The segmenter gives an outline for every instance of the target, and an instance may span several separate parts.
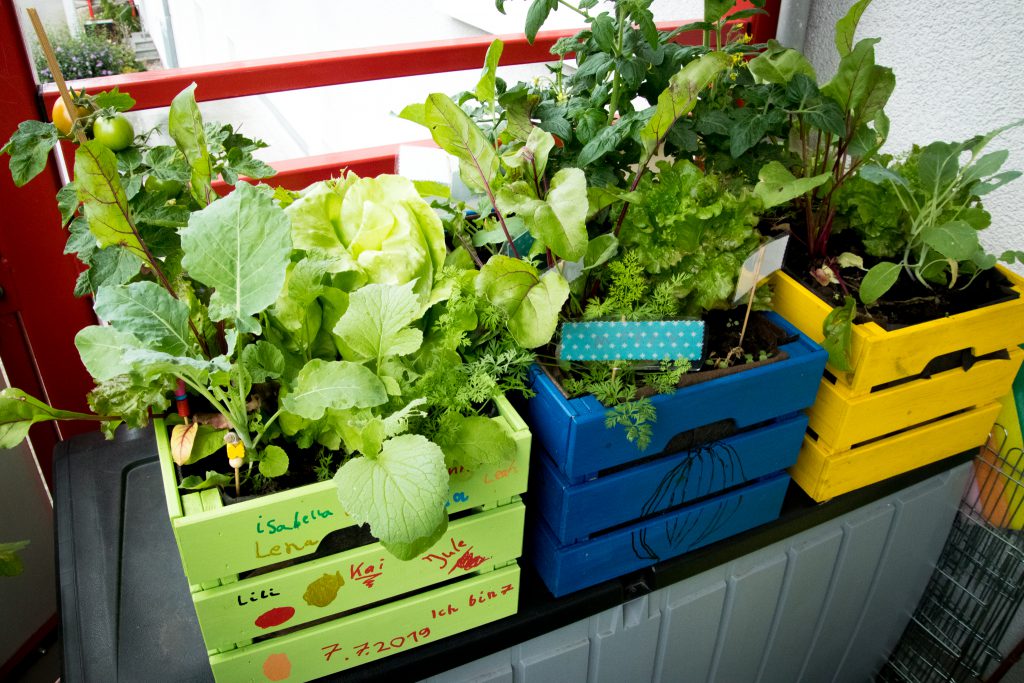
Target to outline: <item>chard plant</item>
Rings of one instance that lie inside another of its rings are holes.
[[[475,468],[512,459],[516,444],[491,417],[492,400],[524,385],[531,355],[502,333],[512,328],[538,343],[531,287],[509,288],[521,271],[481,273],[458,257],[449,262],[442,222],[409,181],[400,177],[359,178],[351,174],[292,192],[242,180],[270,169],[250,156],[260,145],[228,127],[204,125],[191,87],[173,99],[167,126],[175,146],[149,146],[144,135],[119,152],[87,138],[76,151],[74,192],[64,189],[60,201],[70,229],[69,247],[89,265],[78,293],[94,295],[96,315],[106,324],[84,328],[74,340],[85,366],[98,384],[88,397],[95,416],[59,411],[14,388],[0,393],[0,448],[20,443],[33,423],[53,419],[97,419],[110,435],[119,422],[138,427],[167,408],[179,382],[187,388],[197,409],[194,422],[174,427],[172,448],[177,464],[202,473],[184,477],[179,485],[188,491],[225,486],[242,478],[247,491],[262,493],[278,488],[275,479],[306,468],[319,480],[334,478],[343,507],[400,559],[414,558],[445,532],[449,467]],[[25,183],[45,165],[46,154],[60,136],[46,125],[28,122],[5,147],[15,176]],[[223,198],[213,191],[217,177],[236,187]],[[209,465],[228,441],[229,462]],[[152,178],[177,182],[169,189],[151,182]],[[74,133],[88,133],[88,121],[80,120]]]
[[[498,40],[489,48],[478,87],[453,98],[437,93],[403,110],[401,116],[426,126],[437,144],[458,159],[461,179],[481,197],[476,206],[443,204],[453,239],[480,268],[477,291],[488,303],[506,312],[509,335],[521,346],[538,350],[556,335],[559,320],[611,318],[626,320],[650,320],[699,315],[712,308],[727,308],[742,263],[758,245],[757,218],[767,202],[783,203],[779,194],[733,191],[727,178],[705,173],[690,161],[659,165],[657,174],[648,172],[656,154],[684,150],[696,137],[692,113],[718,90],[727,90],[750,47],[743,41],[724,42],[726,4],[710,2],[709,21],[680,29],[705,29],[705,45],[686,49],[672,42],[677,33],[658,33],[646,2],[615,2],[615,12],[590,13],[596,3],[539,2],[531,4],[526,35],[531,40],[550,12],[560,7],[582,14],[590,27],[554,46],[560,62],[552,68],[553,84],[505,86],[494,74],[502,51]],[[654,409],[639,387],[665,393],[673,391],[690,364],[684,362],[564,364],[565,387],[571,395],[591,393],[611,409],[607,426],[621,426],[642,449],[648,444]],[[563,75],[564,57],[574,52],[581,68],[569,79]],[[634,111],[633,102],[641,93],[653,106]],[[476,218],[465,220],[467,207]],[[711,41],[723,49],[710,50]]]

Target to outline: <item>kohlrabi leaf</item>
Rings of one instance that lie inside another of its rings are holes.
[[[554,334],[561,308],[569,296],[569,285],[557,269],[551,269],[540,276],[534,266],[523,261],[499,255],[491,257],[478,274],[476,282],[477,293],[508,314],[508,329],[518,343],[527,348],[534,348],[548,342]]]
[[[143,345],[133,334],[121,331],[111,326],[94,325],[82,329],[76,334],[75,345],[79,352],[80,358],[92,377],[99,381],[110,379],[125,372],[124,351],[128,348],[137,348]]]
[[[435,437],[444,452],[448,466],[461,466],[473,470],[485,465],[511,462],[517,451],[515,442],[497,421],[487,417],[458,415],[445,422],[445,429]]]
[[[9,167],[15,186],[22,187],[44,169],[50,153],[58,141],[58,134],[55,125],[34,120],[20,122],[16,131],[0,151],[0,154],[6,153],[10,155]]]
[[[964,261],[970,259],[979,249],[978,231],[965,221],[961,220],[953,220],[937,226],[927,226],[921,230],[920,237],[923,242],[947,259],[958,261]]]
[[[122,332],[131,334],[148,348],[174,355],[189,355],[193,342],[189,326],[189,309],[186,303],[173,297],[163,288],[153,282],[141,281],[122,286],[101,288],[96,296],[95,309],[98,316]]]
[[[754,194],[761,199],[765,208],[769,208],[786,203],[825,183],[830,178],[830,173],[823,173],[817,176],[796,178],[779,161],[771,161],[763,166],[759,172],[759,181],[754,189]]]
[[[219,473],[211,470],[206,472],[205,478],[195,475],[189,476],[183,479],[179,485],[179,489],[192,490],[203,490],[207,489],[227,486],[233,482],[232,476]]]
[[[379,405],[387,401],[387,394],[381,380],[370,370],[359,364],[346,361],[328,361],[313,359],[304,366],[295,381],[294,386],[281,402],[285,410],[310,420],[320,419],[328,409],[341,410],[352,408],[365,408]]]
[[[181,231],[181,242],[184,253],[182,264],[191,277],[214,289],[209,305],[210,318],[215,321],[233,320],[242,332],[259,332],[259,323],[249,317],[262,311],[275,302],[283,288],[291,252],[291,230],[288,218],[267,194],[241,181],[231,194],[192,214],[188,227]]]
[[[697,103],[699,95],[731,62],[731,57],[723,52],[715,51],[704,55],[688,64],[670,78],[668,87],[659,95],[654,113],[640,133],[640,138],[646,154],[651,154],[665,137],[676,121],[690,112]]]
[[[202,117],[194,97],[196,84],[194,83],[177,95],[172,101],[168,116],[168,131],[185,157],[191,169],[190,178],[191,195],[202,208],[212,202],[215,197],[212,188],[212,164],[205,135]]]
[[[409,326],[420,317],[420,306],[411,282],[403,285],[368,284],[350,294],[348,307],[334,328],[334,332],[351,352],[353,362],[371,360],[379,364],[386,357],[407,355],[418,350],[422,343],[423,336],[421,331]]]
[[[280,447],[271,445],[265,448],[259,462],[259,471],[264,477],[271,478],[282,476],[288,471],[289,463],[289,459],[287,453]]]
[[[390,551],[400,559],[411,559],[428,548],[442,535],[447,527],[446,503],[448,495],[448,474],[441,448],[421,435],[406,434],[386,440],[378,456],[354,458],[345,463],[334,477],[340,502],[346,511],[356,522],[369,524],[371,532]]]
[[[263,382],[269,379],[277,379],[285,371],[285,362],[282,352],[274,345],[266,341],[261,340],[246,346],[242,351],[239,361],[248,373],[252,382],[257,383]]]
[[[895,283],[901,271],[901,265],[889,262],[880,262],[867,271],[863,279],[858,293],[861,300],[866,306],[872,304],[887,292]]]
[[[477,100],[482,103],[488,104],[493,102],[495,98],[496,71],[503,49],[503,42],[499,39],[495,39],[489,46],[485,56],[483,69],[479,80],[475,89],[475,95]]]
[[[427,125],[435,142],[443,149],[458,158],[464,171],[461,178],[473,189],[482,191],[491,184],[498,172],[499,161],[492,144],[472,119],[445,94],[435,93],[428,96],[425,105],[424,114]]]
[[[91,415],[55,409],[19,389],[13,388],[0,389],[0,450],[13,448],[23,441],[32,425],[38,422],[61,419],[91,419]]]
[[[128,349],[124,352],[125,372],[132,372],[143,378],[153,379],[165,375],[185,376],[193,378],[199,383],[206,383],[212,373],[229,372],[231,367],[226,357],[221,356],[208,360],[186,356],[178,356],[159,351],[144,349]]]
[[[119,176],[116,157],[111,150],[97,141],[88,141],[78,146],[75,156],[75,184],[89,227],[100,247],[120,246],[126,248],[145,261],[149,261],[132,223],[127,197]]]

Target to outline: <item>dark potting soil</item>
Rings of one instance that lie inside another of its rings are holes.
[[[1007,279],[996,268],[981,272],[967,288],[962,288],[969,278],[962,278],[953,289],[939,285],[925,286],[902,271],[896,283],[881,300],[868,307],[859,304],[855,323],[875,322],[887,330],[894,330],[1019,298]],[[811,265],[805,251],[794,248],[787,251],[784,271],[831,306],[841,305],[843,300],[841,286],[832,284],[823,287],[811,274]],[[833,238],[830,247],[837,254],[847,250],[863,254],[863,248],[853,243],[845,232]],[[865,272],[855,269],[843,269],[842,276],[847,287],[852,292],[858,291]],[[867,258],[864,266],[868,269],[879,260]]]

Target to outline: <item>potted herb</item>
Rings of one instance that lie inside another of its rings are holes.
[[[781,192],[786,198],[764,225],[791,232],[800,248],[791,250],[788,267],[776,277],[776,309],[829,351],[829,367],[810,417],[810,431],[793,477],[816,499],[822,500],[981,444],[999,409],[995,401],[1006,393],[1023,357],[1017,346],[1024,338],[1021,295],[1024,282],[981,248],[977,234],[990,224],[981,199],[1020,173],[1000,170],[1008,154],[988,149],[994,138],[1009,126],[962,142],[935,142],[895,158],[881,152],[890,127],[883,108],[896,85],[892,69],[875,64],[874,39],[853,40],[857,24],[870,0],[861,0],[836,25],[835,43],[841,60],[835,78],[819,87],[812,65],[796,51],[773,44],[748,65],[757,82],[751,91],[766,112],[784,124],[758,138],[759,149],[774,148],[773,154],[760,157],[759,185],[765,193]],[[1020,260],[1022,253],[1010,251],[999,257],[1005,262]]]
[[[494,78],[502,44],[491,45],[480,85],[455,99],[437,93],[401,114],[426,126],[439,146],[459,159],[461,179],[479,194],[473,203],[447,203],[448,226],[462,252],[480,266],[479,292],[509,315],[507,333],[523,346],[537,351],[539,362],[531,372],[530,422],[542,448],[533,489],[542,517],[532,535],[534,558],[549,588],[558,595],[640,568],[776,517],[788,481],[782,470],[794,461],[807,419],[799,412],[813,401],[825,354],[779,317],[754,315],[754,324],[745,323],[747,297],[734,304],[734,293],[743,263],[762,246],[755,226],[769,200],[750,186],[687,161],[693,130],[689,114],[720,89],[731,89],[734,72],[751,47],[739,40],[712,51],[709,46],[682,47],[654,29],[648,3],[615,3],[614,13],[591,14],[589,2],[574,6],[591,27],[555,46],[559,60],[549,84],[505,86]],[[659,351],[643,360],[568,362],[566,324],[642,325],[650,321],[698,332],[700,324],[722,331],[693,362],[680,350]],[[535,33],[554,3],[534,2],[527,34]],[[708,34],[724,35],[730,24],[720,13],[708,26]],[[742,487],[697,507],[682,504],[737,486]],[[565,56],[575,53],[580,69],[571,77],[563,73]],[[645,93],[652,106],[636,111],[631,102]],[[769,298],[763,288],[750,302],[766,309]],[[677,160],[653,164],[656,154],[668,151]]]
[[[323,675],[485,623],[516,611],[524,509],[517,496],[525,490],[531,435],[503,394],[524,384],[531,358],[497,331],[504,320],[473,287],[479,273],[449,256],[441,222],[410,181],[399,177],[359,178],[350,174],[294,192],[238,179],[269,175],[273,171],[250,155],[260,145],[227,126],[203,124],[191,87],[173,99],[167,127],[175,145],[151,145],[144,135],[110,147],[101,142],[97,123],[133,106],[125,94],[78,95],[67,136],[78,138],[74,182],[58,198],[70,227],[69,247],[89,266],[80,280],[79,294],[92,294],[101,324],[83,329],[75,339],[83,362],[98,384],[88,398],[96,416],[60,412],[14,388],[0,393],[0,446],[19,442],[35,422],[52,419],[100,419],[109,433],[118,423],[141,426],[176,402],[177,413],[154,420],[168,510],[207,645],[215,677]],[[5,148],[19,184],[39,172],[60,135],[53,125],[26,121]],[[456,578],[463,579],[438,589],[276,637],[266,636]],[[431,612],[440,603],[454,606],[442,623]],[[321,646],[329,642],[347,656],[325,656]],[[216,177],[235,188],[219,198]],[[294,559],[315,554],[317,558],[289,568]],[[449,526],[449,513],[464,513]]]

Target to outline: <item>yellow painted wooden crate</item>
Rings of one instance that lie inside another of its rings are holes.
[[[450,473],[449,528],[432,547],[413,560],[403,562],[388,554],[378,542],[339,551],[325,550],[335,534],[352,532],[353,522],[341,507],[333,482],[317,483],[225,507],[217,489],[180,496],[163,424],[156,420],[160,461],[169,514],[216,681],[302,681],[400,652],[515,613],[518,605],[519,572],[516,560],[521,554],[525,511],[518,495],[526,490],[531,442],[528,426],[504,399],[499,400],[496,420],[515,441],[518,452],[513,463]]]
[[[1008,391],[1024,355],[1018,347],[1024,339],[1024,279],[1005,269],[1000,269],[1009,281],[1007,301],[889,332],[875,323],[854,325],[851,371],[845,373],[828,365],[815,402],[809,412],[809,431],[797,463],[791,470],[792,477],[815,499],[822,501],[982,444],[998,411],[997,400]],[[779,273],[774,276],[776,310],[812,339],[822,341],[822,323],[832,308],[786,274]],[[980,359],[968,368],[947,370],[926,378],[920,376],[932,359],[968,349],[974,357],[1001,356]]]

